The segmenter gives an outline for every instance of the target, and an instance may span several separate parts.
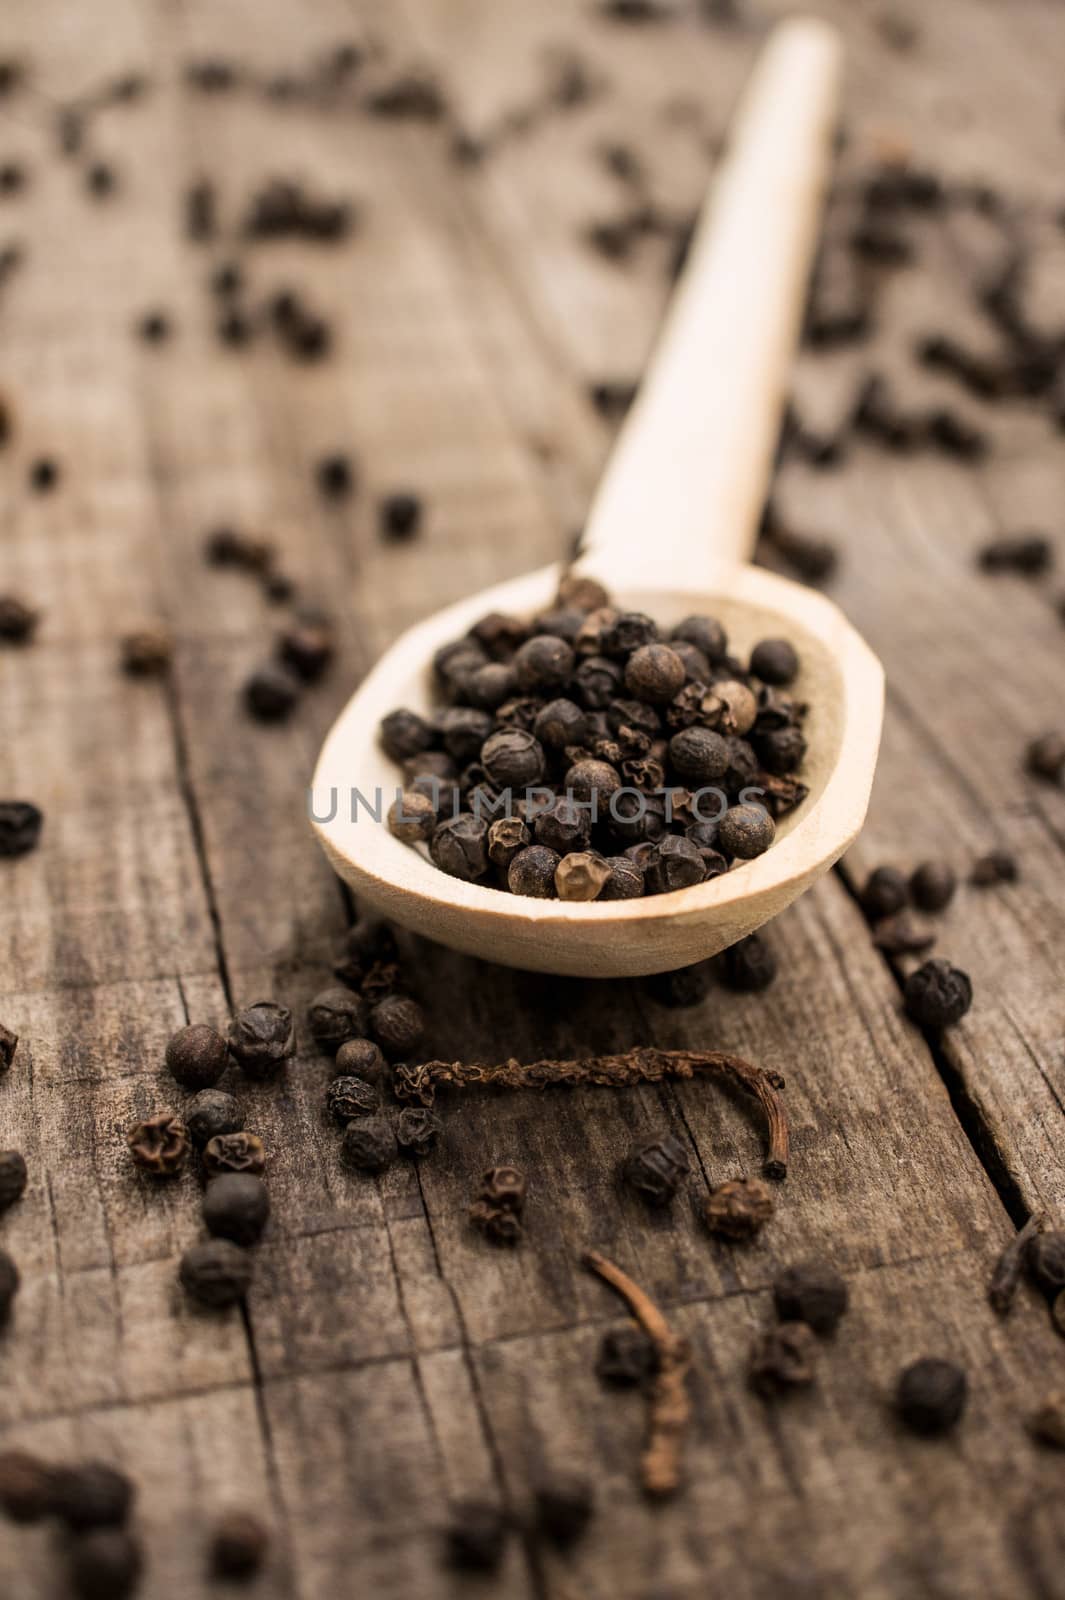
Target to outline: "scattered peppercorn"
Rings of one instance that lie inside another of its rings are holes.
[[[774,1214],[775,1202],[767,1185],[759,1179],[741,1178],[723,1183],[712,1190],[704,1208],[704,1217],[711,1232],[733,1241],[746,1241],[757,1235]]]
[[[110,196],[117,186],[117,178],[114,169],[108,164],[104,162],[93,162],[86,172],[86,186],[90,194],[95,198],[101,199]]]
[[[764,1398],[771,1399],[795,1388],[809,1386],[815,1379],[816,1342],[809,1325],[795,1321],[784,1323],[759,1336],[753,1344],[748,1363],[748,1380],[752,1389]]]
[[[596,1374],[601,1382],[612,1387],[633,1387],[643,1383],[657,1370],[658,1360],[653,1341],[639,1328],[628,1324],[616,1329],[608,1330],[602,1337],[596,1361]]]
[[[138,677],[162,676],[169,670],[173,651],[173,641],[168,631],[160,627],[139,630],[123,637],[120,644],[122,668],[128,675]]]
[[[467,1500],[453,1507],[446,1535],[446,1548],[450,1564],[461,1570],[484,1572],[496,1571],[501,1563],[508,1529],[505,1514],[498,1506],[484,1502]]]
[[[187,1292],[202,1304],[214,1309],[224,1309],[244,1298],[250,1286],[253,1272],[252,1259],[248,1253],[226,1238],[213,1238],[192,1246],[183,1256],[180,1265],[180,1279]]]
[[[217,1137],[238,1133],[241,1129],[241,1112],[239,1104],[234,1096],[217,1089],[207,1089],[196,1094],[188,1103],[185,1109],[185,1124],[194,1143],[201,1148]]]
[[[518,1242],[522,1235],[521,1215],[524,1209],[527,1191],[526,1178],[519,1168],[508,1165],[501,1165],[488,1170],[483,1176],[479,1193],[469,1212],[470,1221],[495,1242],[510,1244]]]
[[[774,1302],[781,1322],[804,1322],[817,1333],[826,1336],[833,1333],[847,1309],[849,1297],[845,1281],[832,1266],[825,1262],[809,1261],[789,1267],[778,1274],[773,1283]]]
[[[335,500],[348,498],[353,492],[355,485],[355,476],[351,461],[346,455],[334,454],[321,458],[316,467],[316,480],[320,492],[325,498]]]
[[[1025,1253],[1025,1264],[1030,1277],[1037,1287],[1049,1298],[1053,1298],[1065,1288],[1065,1232],[1052,1230],[1038,1233],[1029,1239]]]
[[[405,1056],[418,1045],[424,1032],[425,1022],[421,1008],[413,999],[399,995],[391,995],[381,1000],[370,1012],[369,1024],[371,1034],[387,1056]]]
[[[1029,1419],[1029,1429],[1035,1439],[1042,1443],[1058,1449],[1065,1449],[1065,1397],[1060,1392],[1049,1396],[1036,1410]]]
[[[162,1113],[131,1128],[127,1136],[127,1142],[134,1161],[142,1170],[158,1176],[173,1176],[183,1171],[189,1152],[189,1131],[185,1124],[172,1113]]]
[[[391,1123],[383,1116],[368,1116],[349,1123],[343,1138],[341,1151],[344,1162],[357,1171],[373,1174],[382,1172],[393,1163],[398,1152],[397,1140]]]
[[[769,943],[764,935],[756,932],[740,940],[725,951],[721,963],[721,976],[728,987],[738,992],[760,992],[769,987],[775,978],[778,967],[777,960]]]
[[[904,987],[905,1008],[910,1018],[920,1026],[934,1030],[939,1030],[955,1024],[969,1011],[972,1003],[972,984],[967,974],[941,959],[931,959],[907,977]]]
[[[21,1198],[25,1190],[28,1177],[26,1162],[21,1153],[14,1150],[0,1151],[0,1213],[7,1209]]]
[[[135,1536],[125,1529],[101,1528],[83,1534],[71,1543],[68,1555],[70,1580],[73,1592],[81,1600],[128,1600],[138,1587],[143,1567],[143,1558],[140,1544]]]
[[[14,858],[31,852],[38,844],[43,823],[43,814],[37,806],[29,801],[0,801],[0,858]]]
[[[331,623],[319,613],[303,613],[278,639],[278,653],[280,661],[305,682],[316,682],[321,678],[331,663],[335,653],[335,634]]]
[[[216,1030],[204,1024],[193,1024],[182,1028],[171,1037],[166,1047],[165,1060],[168,1069],[177,1082],[187,1089],[196,1090],[214,1087],[223,1075],[228,1062],[227,1043]]]
[[[264,1079],[274,1075],[285,1059],[295,1054],[295,1034],[291,1010],[271,1001],[259,1001],[239,1012],[231,1024],[228,1036],[228,1049],[249,1078]],[[239,1131],[238,1123],[235,1128],[218,1131]]]
[[[270,1208],[268,1192],[260,1177],[246,1173],[224,1173],[210,1180],[206,1189],[203,1202],[204,1223],[211,1234],[244,1246],[254,1244],[259,1240],[269,1218]]]
[[[328,1053],[335,1054],[340,1045],[351,1039],[365,1035],[367,1026],[367,1010],[362,998],[348,989],[336,987],[321,992],[310,1002],[307,1015],[311,1031],[317,1044]]]
[[[594,1494],[591,1484],[585,1479],[569,1473],[555,1476],[536,1487],[534,1497],[536,1527],[542,1536],[561,1548],[568,1549],[578,1542],[586,1530],[594,1512]]]
[[[0,1327],[9,1319],[13,1303],[20,1285],[20,1275],[15,1262],[7,1252],[0,1248]]]
[[[704,962],[687,967],[654,975],[646,981],[647,992],[660,1004],[673,1008],[686,1008],[699,1003],[704,999],[709,989],[709,968]],[[631,863],[626,863],[634,871],[638,870]]]
[[[956,887],[956,873],[945,861],[933,860],[921,863],[914,871],[909,880],[909,893],[915,905],[921,910],[928,912],[938,912],[946,908],[953,897]]]
[[[204,1168],[210,1178],[227,1173],[249,1173],[260,1177],[265,1170],[266,1160],[263,1142],[258,1136],[244,1131],[215,1135],[206,1144],[203,1150]]]
[[[882,866],[875,869],[868,877],[861,893],[861,904],[868,918],[874,922],[900,911],[906,906],[909,896],[908,882],[904,873],[892,866]]]
[[[338,1049],[335,1061],[335,1070],[339,1076],[354,1076],[379,1087],[390,1081],[390,1070],[385,1057],[379,1046],[371,1040],[359,1038],[346,1041]]]
[[[127,1521],[135,1495],[133,1484],[124,1473],[106,1463],[90,1461],[72,1466],[60,1466],[52,1470],[51,1510],[71,1531],[80,1532],[93,1528],[122,1526]]]
[[[904,909],[891,916],[883,918],[874,925],[873,942],[875,946],[890,955],[921,953],[929,949],[936,941],[936,930],[931,924],[908,909]]]
[[[252,1577],[262,1568],[269,1550],[270,1536],[264,1524],[250,1512],[232,1510],[222,1514],[214,1524],[210,1545],[210,1569],[213,1576],[225,1580],[246,1580]]]
[[[39,621],[39,614],[14,595],[0,595],[0,643],[23,645],[31,641],[36,631]]]
[[[355,1119],[375,1114],[380,1109],[380,1096],[374,1087],[356,1076],[341,1076],[333,1080],[327,1090],[326,1101],[329,1112],[337,1122],[345,1126]]]
[[[401,1152],[410,1157],[419,1157],[429,1154],[436,1147],[441,1131],[440,1119],[426,1107],[411,1106],[403,1108],[395,1124],[395,1136]]]
[[[1044,534],[1028,533],[1019,535],[996,538],[983,547],[979,554],[979,565],[985,572],[994,573],[1012,571],[1027,576],[1038,576],[1049,570],[1054,558],[1054,551],[1051,542]]]
[[[382,538],[390,542],[400,542],[415,538],[420,531],[423,509],[421,498],[413,493],[404,491],[390,494],[381,501],[378,510],[379,529]]]
[[[1030,742],[1026,752],[1026,764],[1028,771],[1034,775],[1059,784],[1065,779],[1065,735],[1054,731],[1043,734]]]
[[[51,1511],[52,1472],[48,1465],[28,1452],[16,1449],[0,1452],[0,1510],[13,1521],[24,1525],[36,1522]]]
[[[672,1134],[668,1134],[639,1147],[630,1154],[624,1166],[625,1181],[652,1205],[661,1206],[672,1200],[681,1182],[689,1175],[690,1163],[687,1151],[682,1143]]]
[[[973,885],[979,887],[987,887],[1002,883],[1016,881],[1019,875],[1019,868],[1016,858],[1011,852],[1001,849],[996,849],[977,859],[972,868],[969,881]]]
[[[292,673],[281,665],[269,663],[256,670],[246,681],[243,692],[245,703],[248,709],[257,720],[268,722],[280,721],[289,716],[297,704],[300,693],[300,683]]]
[[[948,1432],[958,1421],[964,1409],[967,1396],[967,1380],[964,1371],[952,1362],[941,1358],[925,1357],[912,1363],[903,1370],[899,1378],[896,1393],[896,1404],[901,1420],[912,1431],[925,1437]]]

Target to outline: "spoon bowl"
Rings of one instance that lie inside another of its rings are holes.
[[[601,581],[622,609],[646,612],[666,629],[691,614],[709,614],[724,624],[733,654],[744,657],[760,638],[787,638],[799,652],[801,674],[788,691],[810,704],[802,777],[810,793],[781,823],[767,853],[701,885],[658,896],[603,903],[534,899],[455,879],[390,834],[385,820],[401,775],[376,744],[380,719],[400,705],[426,715],[433,709],[432,656],[491,611],[530,616],[552,605],[561,569],[551,567],[500,585],[439,612],[401,636],[367,677],[327,737],[312,784],[311,819],[331,863],[364,904],[427,937],[486,960],[533,970],[589,977],[633,976],[681,968],[718,953],[778,914],[838,859],[862,827],[874,772],[882,718],[883,674],[878,661],[833,603],[803,586],[747,564],[769,480],[790,362],[798,334],[833,133],[839,53],[834,33],[818,21],[790,21],[779,26],[750,84],[733,131],[729,155],[699,229],[648,375],[626,421],[588,520],[578,570]]]

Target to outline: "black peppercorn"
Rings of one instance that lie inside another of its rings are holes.
[[[382,1086],[390,1080],[390,1070],[385,1057],[378,1045],[370,1040],[360,1038],[347,1041],[338,1048],[335,1063],[336,1076],[355,1076],[375,1086]]]
[[[290,714],[298,702],[300,691],[300,681],[286,668],[279,664],[269,663],[257,669],[247,680],[243,691],[245,703],[250,713],[258,720],[269,722],[282,720]]]
[[[904,988],[905,1008],[911,1019],[922,1027],[937,1030],[956,1024],[969,1010],[972,1003],[972,986],[968,975],[945,960],[931,959],[907,977]]]
[[[28,1177],[25,1159],[20,1152],[14,1150],[0,1151],[0,1212],[7,1209],[21,1198],[25,1190]]]
[[[226,1238],[212,1238],[192,1246],[183,1256],[180,1265],[180,1279],[186,1291],[203,1305],[216,1309],[227,1308],[243,1298],[250,1287],[253,1271],[252,1258],[248,1253]]]
[[[316,613],[307,613],[299,617],[279,638],[277,646],[280,661],[305,682],[315,682],[320,679],[332,661],[335,651],[335,637],[333,627],[327,619]]]
[[[366,1035],[367,1009],[361,997],[348,989],[336,987],[322,991],[310,1002],[307,1013],[309,1026],[316,1042],[323,1050],[333,1054],[348,1040]]]
[[[226,1042],[216,1030],[203,1024],[185,1026],[172,1036],[166,1047],[166,1066],[178,1083],[191,1090],[214,1087],[224,1073],[228,1059]]]
[[[421,1007],[413,999],[400,995],[391,995],[382,999],[371,1011],[369,1021],[372,1035],[387,1056],[404,1056],[415,1049],[424,1034],[425,1020]]]
[[[135,1164],[145,1171],[158,1176],[172,1176],[183,1171],[189,1152],[189,1131],[179,1118],[170,1113],[163,1113],[132,1127],[126,1138]]]
[[[1065,1288],[1065,1232],[1050,1230],[1036,1235],[1029,1240],[1025,1254],[1025,1265],[1034,1283],[1049,1298],[1053,1298]]]
[[[226,1173],[249,1173],[255,1176],[261,1176],[265,1170],[266,1160],[263,1143],[259,1136],[243,1131],[214,1136],[206,1144],[203,1151],[204,1167],[209,1177],[216,1177]]]
[[[1001,883],[1016,881],[1019,875],[1019,867],[1015,856],[1006,850],[996,849],[977,859],[972,868],[969,881],[973,886],[986,887]]]
[[[143,1566],[141,1546],[135,1536],[125,1529],[101,1528],[81,1535],[69,1547],[69,1572],[72,1591],[78,1600],[128,1600],[138,1587]]]
[[[391,1124],[386,1118],[380,1116],[362,1117],[348,1125],[344,1135],[341,1148],[342,1159],[350,1167],[358,1171],[373,1174],[383,1172],[392,1164],[396,1157],[398,1149],[395,1133]]]
[[[44,819],[43,814],[37,806],[29,801],[0,801],[0,858],[15,858],[30,852],[37,847]]]
[[[208,1089],[200,1092],[189,1101],[185,1109],[185,1123],[195,1144],[201,1147],[216,1137],[241,1132],[242,1116],[239,1104],[234,1096],[216,1089]]]
[[[387,816],[389,831],[403,843],[412,844],[429,842],[436,827],[438,819],[436,806],[430,797],[411,788],[402,792],[390,806]]]
[[[445,748],[456,762],[463,763],[478,760],[483,745],[492,732],[492,718],[488,713],[472,707],[452,707],[439,714],[438,723]]]
[[[403,1109],[396,1120],[394,1132],[400,1151],[410,1157],[419,1157],[429,1154],[437,1144],[442,1126],[439,1118],[426,1107],[408,1106]]]
[[[861,893],[861,902],[863,909],[870,920],[877,921],[902,909],[908,903],[909,887],[905,874],[898,869],[890,866],[882,866],[875,869],[869,876]]]
[[[52,1472],[48,1465],[28,1452],[16,1449],[0,1452],[0,1510],[13,1521],[24,1525],[36,1522],[51,1511]]]
[[[563,785],[567,795],[581,802],[591,803],[593,819],[603,817],[609,813],[610,800],[622,786],[622,781],[616,769],[608,763],[597,759],[581,759],[567,769]]]
[[[793,682],[799,671],[799,658],[794,648],[788,641],[781,639],[766,639],[757,644],[751,652],[750,671],[764,682],[774,686],[786,686]]]
[[[516,816],[496,820],[489,827],[487,839],[488,856],[493,865],[506,869],[516,854],[531,844],[531,836],[528,829],[522,820]]]
[[[583,707],[590,711],[601,710],[608,707],[621,688],[622,674],[617,664],[600,655],[585,656],[577,667],[573,677],[573,690]]]
[[[690,785],[713,784],[724,776],[729,767],[729,748],[724,738],[711,730],[697,726],[678,731],[669,741],[668,755],[670,763],[678,776]]]
[[[764,770],[772,775],[783,775],[795,771],[804,759],[807,749],[807,741],[798,728],[788,727],[759,736],[756,741],[757,752]]]
[[[745,1241],[755,1236],[774,1215],[775,1205],[771,1191],[760,1179],[741,1178],[726,1182],[713,1189],[704,1207],[704,1215],[709,1231],[733,1241]]]
[[[33,637],[39,621],[39,614],[14,595],[0,595],[0,643],[17,644],[21,645],[29,642]]]
[[[905,909],[877,922],[874,927],[873,942],[877,948],[891,955],[922,953],[934,945],[937,935],[932,925],[909,910]]]
[[[472,882],[484,875],[488,869],[487,843],[488,825],[483,819],[470,812],[460,812],[456,817],[446,819],[437,826],[430,843],[430,853],[435,864],[446,872],[465,881]]]
[[[544,776],[545,760],[543,748],[532,734],[517,728],[503,728],[490,736],[481,748],[480,759],[490,780],[502,789],[511,788],[529,788],[539,783]]]
[[[463,692],[472,705],[480,709],[492,711],[500,707],[514,696],[517,686],[515,670],[509,662],[489,661],[474,669],[463,680]]]
[[[378,509],[379,530],[383,539],[396,542],[416,537],[420,529],[423,508],[420,497],[410,492],[395,492],[382,499]]]
[[[14,1300],[20,1285],[20,1275],[15,1262],[7,1252],[0,1248],[0,1327],[9,1319]]]
[[[535,1522],[540,1534],[561,1548],[569,1548],[577,1542],[586,1530],[594,1512],[594,1494],[590,1483],[585,1479],[569,1474],[555,1476],[538,1486],[535,1491]]]
[[[127,1520],[134,1498],[134,1488],[129,1478],[119,1470],[105,1463],[91,1461],[68,1467],[61,1466],[54,1469],[52,1475],[51,1510],[71,1531],[80,1532],[91,1528],[123,1526]]]
[[[571,677],[576,662],[572,646],[562,638],[547,634],[535,635],[520,646],[513,659],[519,687],[526,693],[549,693],[563,688]]]
[[[687,967],[656,974],[649,978],[646,984],[647,992],[659,1003],[671,1008],[685,1008],[700,1003],[705,997],[709,988],[709,975],[706,963],[698,963]]]
[[[683,640],[696,647],[712,662],[721,661],[729,650],[726,632],[717,620],[708,616],[695,615],[684,619],[673,628],[671,636],[674,640]]]
[[[932,860],[920,864],[911,875],[909,882],[909,893],[918,908],[929,913],[944,910],[953,897],[956,886],[956,876],[953,869],[944,861]]]
[[[518,852],[512,859],[507,870],[507,882],[510,893],[539,898],[556,898],[555,873],[560,857],[554,850],[542,845],[533,845]]]
[[[910,1430],[921,1435],[930,1436],[946,1432],[957,1423],[964,1409],[967,1396],[967,1380],[964,1371],[952,1362],[941,1358],[925,1357],[912,1363],[903,1370],[899,1378],[896,1393],[896,1404],[901,1419]]]
[[[259,1001],[239,1012],[231,1024],[228,1036],[228,1049],[246,1074],[256,1080],[271,1077],[280,1067],[284,1060],[295,1053],[295,1034],[291,1010],[273,1001]],[[216,1131],[238,1131],[238,1123],[236,1128]]]
[[[585,849],[590,841],[591,821],[587,808],[561,795],[548,808],[538,812],[533,823],[534,832],[537,843],[560,855]]]
[[[777,960],[770,945],[764,936],[757,932],[733,944],[724,954],[721,967],[721,976],[728,987],[738,992],[756,993],[765,990],[775,979],[777,971]]]
[[[808,1386],[814,1379],[815,1340],[808,1326],[800,1322],[790,1322],[770,1330],[756,1339],[751,1351],[748,1364],[748,1380],[752,1389],[767,1400],[794,1388]]]
[[[269,1196],[265,1185],[258,1176],[246,1173],[226,1173],[211,1179],[207,1186],[203,1201],[203,1218],[208,1231],[213,1235],[246,1246],[258,1242],[269,1218],[270,1210]]]
[[[430,749],[436,743],[436,735],[427,721],[417,713],[401,708],[386,715],[380,724],[378,734],[383,749],[392,760],[401,763]]]
[[[568,747],[583,744],[587,734],[587,719],[584,711],[572,700],[562,698],[549,701],[537,714],[533,728],[535,736],[542,746],[551,751],[558,752]]]
[[[351,461],[347,456],[337,453],[322,458],[317,464],[315,471],[316,481],[320,492],[325,498],[335,500],[348,498],[355,488],[355,474]]]
[[[462,1501],[454,1507],[446,1534],[446,1546],[449,1564],[462,1570],[485,1572],[495,1571],[501,1563],[508,1529],[504,1512],[493,1504],[477,1501]]]
[[[641,1329],[628,1324],[616,1329],[608,1330],[602,1337],[596,1361],[596,1374],[601,1382],[612,1387],[633,1387],[643,1383],[657,1369],[658,1359],[654,1344]]]
[[[729,808],[719,824],[717,838],[721,850],[726,856],[743,860],[753,859],[766,851],[771,845],[775,836],[775,825],[769,813],[763,806],[756,804],[741,804]]]
[[[619,613],[603,630],[603,651],[607,656],[626,657],[646,645],[658,642],[659,630],[654,620],[645,614],[634,612]]]
[[[1026,765],[1029,772],[1048,781],[1060,783],[1065,777],[1065,736],[1055,731],[1041,735],[1029,743],[1026,753]]]
[[[254,1576],[263,1566],[269,1549],[270,1535],[264,1524],[252,1514],[244,1511],[234,1510],[225,1513],[215,1522],[210,1541],[210,1569],[213,1576],[225,1580],[246,1580]]]
[[[629,1185],[636,1190],[650,1203],[656,1206],[666,1205],[673,1198],[679,1185],[688,1175],[690,1168],[688,1153],[683,1144],[671,1133],[635,1149],[625,1163],[624,1174]]]
[[[847,1309],[849,1296],[846,1283],[837,1271],[826,1262],[808,1261],[789,1267],[778,1274],[773,1284],[774,1299],[778,1315],[783,1322],[802,1321],[819,1334],[828,1336],[833,1333]]]
[[[694,843],[683,836],[667,834],[652,848],[644,868],[645,891],[650,894],[663,894],[686,888],[704,881],[706,870],[703,855]]]
[[[1053,562],[1054,553],[1051,541],[1044,535],[1035,533],[998,537],[985,545],[979,553],[979,564],[982,570],[992,573],[1012,571],[1028,576],[1035,576],[1047,571]]]
[[[626,688],[636,699],[653,704],[666,704],[677,694],[684,684],[686,674],[684,664],[678,654],[666,644],[652,643],[643,646],[633,652],[626,662],[624,674]]]
[[[357,1118],[375,1114],[380,1109],[380,1096],[373,1086],[356,1076],[344,1076],[336,1077],[328,1087],[326,1097],[327,1108],[336,1121],[345,1126]]]
[[[606,864],[610,869],[611,876],[604,885],[599,897],[603,902],[641,897],[645,891],[644,873],[638,864],[627,856],[607,857]]]
[[[19,1037],[0,1023],[0,1072],[9,1070],[13,1062]]]

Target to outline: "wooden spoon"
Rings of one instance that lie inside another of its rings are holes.
[[[803,663],[793,692],[810,703],[809,748],[802,774],[811,794],[781,825],[767,853],[707,883],[666,895],[600,904],[528,898],[452,878],[388,832],[384,819],[400,775],[376,744],[380,718],[398,706],[430,710],[432,653],[491,611],[530,615],[550,605],[560,573],[553,567],[484,591],[412,628],[391,647],[348,704],[326,740],[313,781],[311,816],[330,861],[362,902],[423,935],[486,960],[553,973],[609,977],[676,969],[715,954],[777,915],[840,857],[864,821],[880,737],[884,677],[879,662],[834,605],[819,594],[748,564],[766,491],[805,295],[834,134],[839,54],[835,33],[819,22],[801,19],[778,26],[748,86],[723,165],[647,377],[625,425],[589,518],[579,569],[602,580],[619,603],[669,625],[694,612],[719,617],[741,658],[762,637],[791,639]],[[353,788],[369,800],[384,792],[382,821],[349,803]]]

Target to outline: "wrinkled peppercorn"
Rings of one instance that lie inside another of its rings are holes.
[[[934,1030],[939,1030],[957,1023],[970,1009],[972,1002],[972,984],[967,974],[941,959],[931,959],[907,977],[904,987],[904,1000],[907,1013],[919,1026]]]
[[[561,859],[555,871],[555,886],[559,899],[566,901],[588,902],[597,899],[611,876],[611,870],[603,858],[589,852],[572,852]]]
[[[611,875],[600,893],[600,900],[607,901],[635,898],[643,895],[645,891],[644,872],[637,863],[626,856],[608,857],[606,864],[610,869]]]
[[[244,1009],[232,1021],[228,1036],[228,1048],[248,1077],[262,1079],[273,1076],[285,1059],[295,1054],[295,1034],[291,1010],[273,1001],[259,1001]],[[234,1128],[220,1131],[238,1131]]]
[[[0,1510],[13,1521],[24,1524],[34,1523],[51,1511],[52,1471],[48,1465],[28,1452],[16,1449],[0,1452]]]
[[[501,1563],[508,1529],[505,1513],[498,1507],[490,1503],[468,1500],[454,1505],[446,1534],[446,1547],[449,1563],[462,1570],[485,1572],[495,1571]]]
[[[687,1151],[682,1143],[671,1133],[634,1149],[625,1163],[624,1172],[627,1183],[653,1205],[660,1206],[667,1204],[672,1200],[681,1182],[689,1175],[690,1163]]]
[[[909,892],[915,905],[923,911],[936,912],[945,909],[953,897],[956,887],[956,876],[953,869],[943,861],[932,860],[920,864],[911,875],[909,882]]]
[[[819,1334],[828,1336],[833,1333],[847,1309],[849,1296],[845,1281],[832,1266],[825,1262],[809,1261],[789,1267],[778,1274],[773,1283],[774,1300],[778,1315],[783,1322],[803,1322]]]
[[[704,1208],[704,1216],[710,1232],[734,1241],[745,1241],[757,1235],[774,1214],[775,1204],[769,1187],[760,1179],[740,1178],[723,1183],[712,1190]]]
[[[967,1396],[967,1380],[964,1371],[952,1362],[941,1358],[927,1357],[914,1362],[901,1371],[896,1390],[896,1405],[901,1419],[910,1430],[920,1435],[931,1436],[946,1432],[957,1423],[964,1409]]]
[[[222,1514],[214,1524],[210,1544],[210,1569],[213,1576],[221,1579],[246,1580],[252,1577],[262,1568],[269,1550],[270,1534],[264,1524],[252,1514],[245,1511],[231,1510]]]
[[[25,1191],[28,1179],[27,1166],[22,1154],[16,1150],[0,1151],[0,1212],[6,1210],[20,1199]]]
[[[430,853],[435,864],[449,874],[470,883],[483,876],[488,870],[487,842],[488,823],[471,812],[460,812],[456,817],[446,819],[437,826],[430,842]]]
[[[145,1171],[158,1176],[171,1176],[181,1172],[186,1163],[190,1147],[188,1129],[180,1119],[171,1113],[162,1113],[131,1128],[127,1136],[127,1142],[136,1165]]]
[[[215,1177],[227,1173],[248,1173],[260,1177],[265,1170],[266,1160],[263,1142],[257,1135],[242,1131],[214,1136],[206,1144],[203,1151],[204,1167],[209,1177]]]
[[[31,802],[13,800],[0,802],[0,858],[15,858],[30,852],[37,847],[43,823],[43,813]]]
[[[522,1233],[520,1218],[524,1208],[527,1191],[526,1178],[519,1168],[508,1165],[501,1165],[490,1169],[483,1176],[479,1193],[469,1213],[470,1221],[495,1242],[511,1244],[519,1240]]]
[[[683,836],[668,834],[653,847],[644,866],[644,883],[646,891],[651,894],[662,894],[689,887],[703,881],[706,875],[706,865],[702,854],[694,843]]]
[[[395,1124],[395,1134],[398,1146],[403,1153],[411,1157],[420,1157],[428,1154],[436,1147],[442,1128],[440,1119],[426,1107],[408,1106],[402,1110]]]
[[[341,1148],[342,1158],[347,1165],[357,1171],[373,1174],[384,1172],[396,1158],[398,1147],[393,1127],[386,1118],[379,1116],[361,1117],[349,1124],[344,1135]]]
[[[766,938],[761,933],[753,933],[725,950],[721,965],[721,975],[727,986],[738,992],[759,992],[769,987],[777,974],[777,960]]]
[[[321,992],[313,998],[308,1007],[308,1022],[315,1040],[322,1050],[335,1055],[341,1044],[351,1039],[364,1036],[367,1028],[367,1008],[361,997],[347,988],[334,987]]]
[[[228,1061],[227,1043],[216,1030],[204,1024],[194,1024],[182,1028],[169,1039],[165,1056],[166,1066],[178,1083],[192,1091],[215,1086],[225,1071]]]
[[[180,1265],[180,1279],[186,1291],[203,1305],[216,1309],[227,1308],[243,1298],[250,1287],[253,1271],[252,1258],[248,1253],[226,1238],[212,1238],[192,1246],[183,1256]]]
[[[877,921],[900,910],[908,903],[909,885],[904,873],[892,866],[882,866],[875,869],[868,877],[861,893],[862,907],[870,921]]]
[[[258,1242],[269,1218],[270,1205],[268,1192],[260,1177],[246,1173],[223,1173],[209,1181],[203,1198],[203,1218],[208,1231],[213,1235],[246,1246]]]
[[[357,1118],[375,1114],[380,1109],[380,1096],[373,1086],[356,1076],[341,1076],[333,1080],[327,1089],[326,1100],[329,1113],[344,1126]]]
[[[121,1526],[127,1521],[134,1499],[134,1488],[129,1478],[119,1470],[105,1463],[91,1461],[71,1466],[59,1466],[52,1471],[51,1510],[71,1531],[80,1532],[92,1528]]]
[[[196,1145],[203,1147],[214,1138],[240,1132],[242,1120],[240,1107],[235,1097],[218,1089],[209,1089],[196,1094],[188,1103],[185,1109],[185,1123],[191,1137]]]
[[[1032,1281],[1048,1298],[1052,1298],[1065,1289],[1065,1232],[1053,1230],[1034,1235],[1029,1241],[1025,1254],[1025,1264]]]
[[[68,1554],[70,1583],[77,1600],[126,1600],[137,1590],[143,1566],[142,1550],[138,1539],[126,1529],[102,1528],[81,1535],[70,1545]]]
[[[577,1542],[585,1532],[594,1512],[594,1494],[591,1484],[585,1479],[568,1473],[555,1476],[535,1488],[534,1498],[536,1527],[540,1534],[561,1548],[569,1548]]]
[[[371,1034],[387,1056],[402,1056],[413,1050],[419,1043],[424,1032],[425,1020],[421,1007],[412,999],[399,995],[391,995],[381,1000],[371,1011],[369,1021]]]
[[[390,1081],[390,1068],[379,1046],[369,1039],[354,1039],[345,1042],[338,1050],[335,1061],[335,1070],[338,1076],[354,1076],[379,1087]]]
[[[753,1344],[748,1363],[748,1380],[752,1389],[766,1399],[778,1396],[794,1388],[807,1386],[814,1381],[816,1345],[810,1327],[801,1322],[787,1322],[758,1337]]]

